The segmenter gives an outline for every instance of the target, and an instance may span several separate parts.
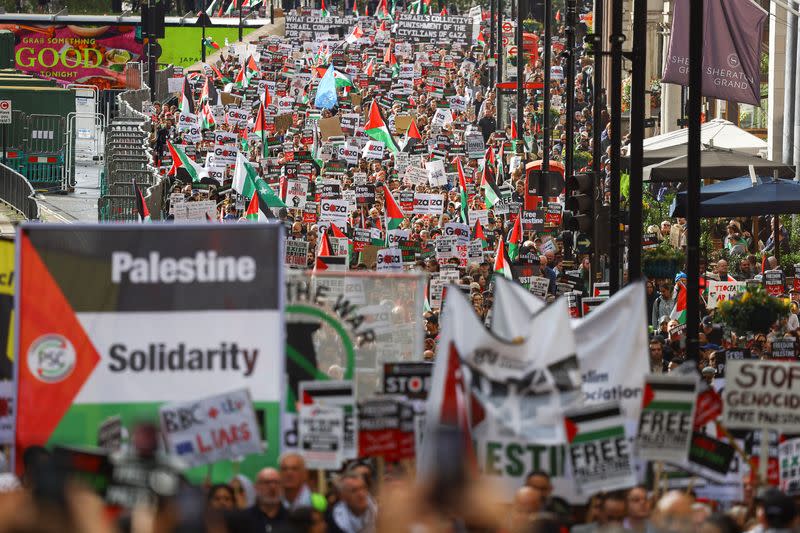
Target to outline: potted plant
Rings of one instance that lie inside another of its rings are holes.
[[[716,315],[720,321],[741,335],[749,332],[766,334],[776,321],[788,315],[790,305],[787,299],[770,296],[762,286],[754,286],[729,300],[722,302],[718,305]]]
[[[643,272],[647,277],[652,279],[661,278],[674,278],[675,274],[679,272],[685,260],[683,252],[670,246],[668,242],[664,241],[656,247],[652,249],[644,250],[642,258]]]

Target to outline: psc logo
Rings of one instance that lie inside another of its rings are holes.
[[[58,334],[46,334],[38,338],[30,345],[27,355],[27,362],[29,370],[38,380],[50,384],[57,383],[67,378],[75,368],[77,358],[75,349],[67,338]]]

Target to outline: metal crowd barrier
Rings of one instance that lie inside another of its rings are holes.
[[[143,192],[152,220],[161,219],[167,188],[165,180],[153,165],[153,154],[149,144],[149,136],[151,128],[150,117],[142,113],[142,104],[150,99],[150,88],[143,82],[141,88],[122,92],[116,97],[117,113],[107,126],[105,141],[105,167],[101,176],[101,197],[98,203],[98,217],[100,221],[132,222],[138,220],[135,193],[133,189],[134,181]],[[159,79],[163,77],[164,98],[170,96],[166,90],[166,77],[171,75],[171,67],[166,71],[160,71],[156,78],[158,88]]]
[[[6,165],[0,164],[0,199],[17,211],[28,220],[39,220],[39,208],[37,200],[35,198],[35,192],[30,182],[23,175]]]
[[[67,171],[67,161],[71,154],[68,149],[68,139],[65,117],[57,115],[27,114],[20,111],[12,111],[12,121],[7,132],[5,157],[7,166],[27,178],[34,187],[52,190],[68,190],[70,178]]]

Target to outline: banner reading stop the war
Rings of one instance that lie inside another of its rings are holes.
[[[283,238],[279,225],[164,225],[134,226],[112,225],[74,226],[36,224],[23,226],[18,239],[19,258],[17,315],[20,323],[16,354],[18,408],[16,422],[16,450],[33,445],[96,445],[98,427],[109,417],[120,416],[124,425],[143,419],[157,420],[161,404],[186,402],[242,389],[250,392],[258,423],[259,440],[267,441],[267,453],[248,457],[240,467],[251,474],[276,460],[279,449],[279,409],[283,388],[283,342],[283,312],[282,308]],[[219,463],[214,475],[228,480],[233,473],[230,463]],[[206,471],[190,471],[190,476],[200,480]]]

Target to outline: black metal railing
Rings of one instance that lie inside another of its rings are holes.
[[[0,164],[0,200],[11,206],[15,210],[28,220],[39,220],[39,209],[38,202],[35,198],[35,192],[31,184],[24,176],[5,165]]]

